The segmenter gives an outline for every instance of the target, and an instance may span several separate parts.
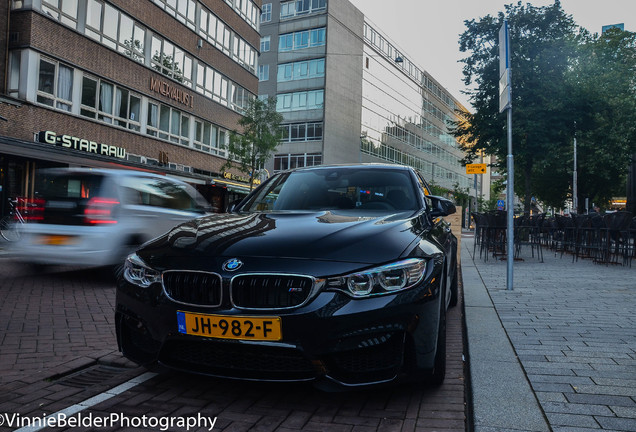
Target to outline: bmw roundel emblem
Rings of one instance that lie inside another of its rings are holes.
[[[243,264],[243,262],[237,258],[233,258],[225,262],[222,267],[224,271],[235,271],[239,269]]]

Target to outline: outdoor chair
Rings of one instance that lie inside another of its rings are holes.
[[[521,250],[521,246],[526,245],[530,246],[532,257],[535,258],[535,249],[538,260],[543,263],[543,254],[541,240],[540,225],[542,225],[546,214],[534,216],[521,216],[515,219],[515,231],[514,235],[515,245],[515,259],[519,258]]]
[[[629,231],[633,216],[631,212],[619,211],[620,212],[610,213],[603,216],[606,227],[602,231],[601,251],[598,262],[609,264],[618,264],[620,258],[622,265],[629,265],[629,242],[630,236]]]

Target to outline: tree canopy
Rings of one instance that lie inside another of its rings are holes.
[[[223,168],[234,167],[250,177],[250,189],[252,189],[255,176],[257,172],[272,155],[283,136],[280,125],[283,119],[282,115],[276,111],[276,99],[271,97],[266,100],[255,98],[251,99],[242,118],[237,122],[243,129],[242,135],[235,131],[231,132],[228,147],[228,159]]]
[[[529,212],[532,196],[550,206],[561,207],[570,196],[573,165],[573,138],[577,136],[579,148],[579,197],[602,197],[606,199],[614,193],[615,186],[621,186],[629,163],[629,156],[634,150],[635,100],[634,87],[635,57],[633,33],[611,30],[601,35],[592,35],[577,26],[572,17],[566,14],[558,0],[549,6],[541,7],[519,3],[505,6],[505,12],[464,22],[467,29],[459,38],[460,50],[470,54],[462,60],[464,79],[474,112],[462,112],[463,119],[453,124],[451,131],[466,152],[465,163],[471,163],[480,151],[496,156],[498,170],[505,173],[507,148],[506,113],[499,113],[499,30],[505,18],[509,22],[511,45],[513,150],[515,167],[515,193],[523,198],[525,211]]]

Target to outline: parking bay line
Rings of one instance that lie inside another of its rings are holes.
[[[70,417],[80,412],[85,410],[122,393],[144,382],[157,376],[157,373],[151,372],[146,372],[119,385],[81,402],[49,415],[48,417],[65,415],[66,417]],[[46,420],[42,420],[41,426],[26,426],[16,430],[13,432],[36,432],[49,426]]]

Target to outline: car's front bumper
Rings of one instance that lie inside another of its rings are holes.
[[[173,369],[215,376],[250,380],[293,381],[327,380],[346,386],[367,385],[395,380],[404,373],[419,373],[432,369],[437,345],[441,278],[435,270],[418,286],[400,293],[364,299],[353,299],[339,292],[321,292],[306,305],[290,310],[248,312],[229,307],[209,308],[177,304],[166,298],[160,285],[156,284],[146,289],[140,288],[121,278],[118,284],[116,318],[118,343],[125,356],[140,364],[150,365],[158,363]],[[178,330],[177,311],[234,316],[275,316],[281,318],[283,340],[274,342],[219,339],[181,334]]]

